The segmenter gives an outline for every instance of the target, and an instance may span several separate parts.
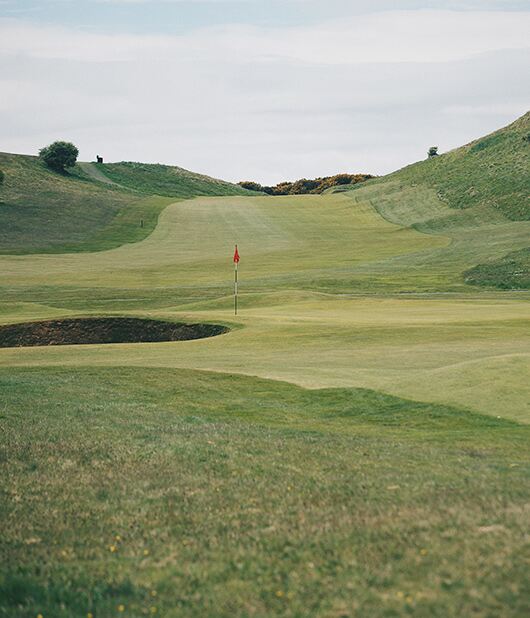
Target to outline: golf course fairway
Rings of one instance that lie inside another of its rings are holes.
[[[101,208],[75,238],[46,222],[40,238],[19,231],[5,240],[0,258],[0,323],[119,318],[219,326],[218,336],[194,340],[0,348],[0,492],[0,617],[51,618],[132,616],[197,617],[273,616],[371,617],[524,616],[529,609],[528,568],[530,393],[530,297],[520,265],[529,244],[530,223],[512,203],[488,200],[455,208],[450,190],[426,177],[435,166],[452,165],[458,153],[419,165],[391,176],[319,195],[263,196],[225,184],[217,197],[207,177],[197,177],[203,194],[188,200],[176,194],[146,198],[152,173],[160,188],[170,172],[152,166],[139,181],[130,167],[108,167],[118,185],[100,182],[95,174],[47,179],[34,161],[22,161],[17,169],[29,170],[53,206],[53,190],[69,196],[69,217],[78,217],[75,197],[86,189]],[[232,254],[239,245],[239,312],[234,315]],[[36,212],[29,194],[7,183],[7,197]],[[478,266],[494,284],[467,280]],[[512,268],[509,290],[497,277],[508,268]],[[476,156],[490,156],[484,146]]]

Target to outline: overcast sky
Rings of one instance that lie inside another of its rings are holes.
[[[443,152],[509,123],[530,109],[530,0],[396,0],[0,0],[0,150],[32,154],[54,139],[67,139],[77,144],[83,161],[101,154],[108,160],[131,160],[174,164],[229,180],[253,179],[266,183],[345,172],[386,173],[424,157],[429,146],[438,145]]]

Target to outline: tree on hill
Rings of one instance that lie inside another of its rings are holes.
[[[64,172],[66,168],[74,167],[78,156],[79,152],[76,146],[69,142],[57,141],[43,148],[39,152],[39,156],[49,168],[59,172]]]
[[[428,153],[428,158],[433,158],[437,156],[438,156],[438,146],[433,146],[429,148]]]

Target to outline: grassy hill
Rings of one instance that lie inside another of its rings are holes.
[[[530,194],[530,112],[507,127],[441,156],[414,164],[384,178],[370,181],[367,186],[347,191],[357,203],[366,202],[372,205],[382,217],[392,222],[427,234],[447,237],[452,243],[449,251],[426,256],[427,264],[402,263],[404,268],[436,270],[441,274],[459,270],[458,279],[471,284],[514,289],[528,289],[529,272],[527,264],[523,257],[529,246]],[[480,272],[497,271],[497,276],[468,276],[468,270],[480,265]],[[496,264],[503,264],[497,270]]]
[[[509,220],[530,220],[530,127],[530,111],[512,124],[489,135],[448,153],[410,166],[388,177],[387,181],[395,179],[400,182],[417,183],[432,187],[436,190],[438,197],[452,209],[468,210],[483,210],[485,217],[491,208]]]
[[[115,184],[98,180],[101,167],[90,164],[79,165],[68,174],[59,174],[45,167],[37,157],[0,153],[0,168],[5,174],[4,182],[0,187],[0,253],[54,253],[104,250],[143,239],[153,230],[164,207],[178,198],[187,198],[199,195],[241,195],[250,193],[234,185],[175,168],[134,164],[120,164],[105,166],[105,170],[112,168],[110,174],[118,177],[119,183]],[[132,175],[127,175],[131,168],[135,170]]]
[[[97,165],[104,175],[121,185],[149,195],[153,194],[183,198],[188,198],[198,196],[215,196],[250,195],[254,193],[233,184],[194,173],[179,167],[157,164],[149,164],[129,162]]]

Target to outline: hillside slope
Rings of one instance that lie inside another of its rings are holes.
[[[22,254],[27,253],[53,253],[106,250],[145,238],[156,226],[160,212],[168,204],[175,201],[175,197],[186,198],[202,195],[234,195],[251,194],[237,186],[188,172],[166,178],[167,174],[150,173],[146,179],[140,169],[157,170],[159,166],[138,165],[138,169],[120,182],[105,182],[100,168],[92,164],[77,165],[70,173],[62,175],[46,168],[38,158],[33,156],[0,153],[0,168],[5,174],[4,182],[0,187],[0,253]],[[116,164],[115,173],[122,169],[131,170],[131,166]]]
[[[435,188],[440,199],[453,209],[486,208],[493,208],[508,220],[530,220],[530,111],[510,125],[482,138],[476,140],[467,145],[437,157],[409,166],[386,178],[423,184]]]
[[[255,193],[234,184],[192,172],[179,167],[157,164],[150,164],[131,162],[122,162],[98,165],[97,169],[112,181],[121,185],[149,195],[155,194],[174,197],[187,198],[198,196],[215,196],[250,195]]]
[[[432,235],[441,235],[451,240],[451,247],[442,253],[423,256],[421,264],[403,261],[401,265],[404,273],[421,268],[440,272],[440,277],[459,268],[460,280],[469,284],[512,289],[527,289],[529,280],[528,261],[523,258],[530,244],[530,112],[511,125],[462,147],[441,156],[414,164],[383,178],[370,181],[365,185],[345,191],[357,203],[368,203],[388,221]],[[482,277],[468,271],[478,266]]]

